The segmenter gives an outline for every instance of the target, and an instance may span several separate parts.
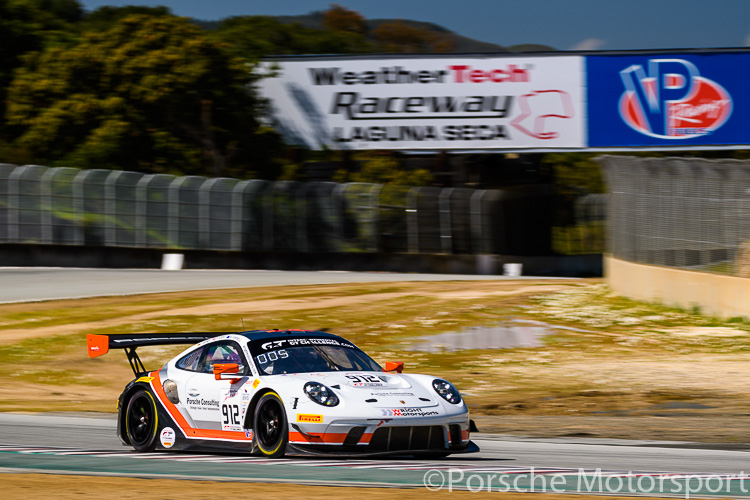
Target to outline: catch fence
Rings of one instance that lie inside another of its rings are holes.
[[[396,186],[362,183],[270,181],[138,173],[134,172],[0,164],[0,243],[10,243],[236,251],[329,252],[385,252],[469,254],[545,255],[551,253],[553,194],[548,185],[495,190]]]
[[[750,160],[713,160],[693,158],[644,158],[621,156],[605,156],[599,159],[603,167],[610,193],[609,204],[609,239],[610,251],[615,257],[634,262],[725,273],[750,277],[750,178]]]

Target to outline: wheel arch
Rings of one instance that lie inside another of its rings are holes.
[[[254,417],[255,411],[260,400],[265,394],[270,393],[274,393],[278,395],[278,391],[275,390],[269,387],[266,387],[256,392],[248,405],[247,410],[245,416],[243,427],[245,429],[253,429],[254,423]],[[280,400],[281,398],[280,394],[279,396]],[[283,399],[282,404],[283,406]]]
[[[138,382],[129,384],[120,396],[118,403],[118,435],[123,442],[128,445],[132,444],[129,440],[125,426],[126,424],[125,412],[127,411],[128,404],[133,395],[140,390],[144,390],[149,391],[154,399],[157,399],[151,389],[149,384]],[[158,407],[154,409],[158,412]]]

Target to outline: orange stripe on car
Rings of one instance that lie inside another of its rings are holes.
[[[320,435],[311,435],[293,431],[289,433],[289,442],[297,444],[343,444],[347,436],[347,433],[327,433]],[[372,437],[372,433],[365,433],[358,443],[368,444]]]
[[[167,398],[162,385],[158,370],[149,374],[153,379],[150,384],[155,393],[174,421],[188,438],[197,438],[220,439],[234,441],[251,441],[246,435],[244,431],[228,431],[208,429],[198,429],[191,427],[174,404],[170,402]]]

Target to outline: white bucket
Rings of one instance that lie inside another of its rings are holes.
[[[184,262],[184,254],[163,254],[161,269],[164,270],[181,270],[183,266]]]
[[[505,263],[503,266],[503,275],[513,277],[522,276],[522,263]]]

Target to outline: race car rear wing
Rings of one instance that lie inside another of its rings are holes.
[[[212,338],[236,332],[193,332],[191,333],[147,333],[106,335],[86,334],[88,356],[92,358],[104,355],[111,349],[124,349],[131,367],[136,377],[144,375],[147,371],[136,352],[136,348],[142,346],[193,344]]]

